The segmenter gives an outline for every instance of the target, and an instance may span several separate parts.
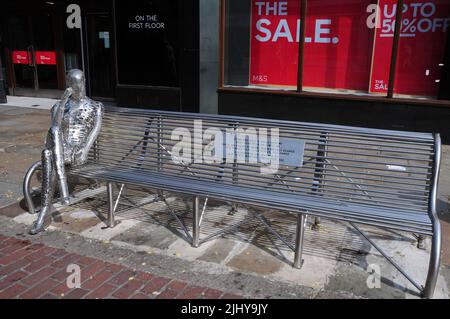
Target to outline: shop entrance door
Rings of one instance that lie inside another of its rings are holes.
[[[89,77],[89,86],[90,90],[89,94],[94,98],[112,99],[115,95],[115,91],[114,52],[112,17],[107,13],[104,14],[100,13],[90,14],[88,13],[86,17],[87,31],[87,42]]]
[[[9,39],[14,83],[14,94],[18,95],[39,96],[40,90],[55,90],[55,98],[61,93],[56,91],[58,87],[56,55],[52,22],[52,16],[47,14],[32,16],[16,16],[8,18]],[[44,95],[49,96],[48,92]]]

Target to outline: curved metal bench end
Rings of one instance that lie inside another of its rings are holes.
[[[41,166],[41,161],[37,161],[30,167],[25,175],[23,183],[23,194],[30,214],[36,214],[36,210],[32,199],[31,192],[31,179],[36,170],[40,168]]]

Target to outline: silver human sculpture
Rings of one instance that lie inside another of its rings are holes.
[[[69,193],[65,169],[67,165],[79,165],[86,162],[88,154],[96,139],[100,130],[103,116],[103,104],[92,100],[86,96],[85,87],[85,77],[83,72],[77,69],[73,69],[68,72],[66,79],[67,88],[60,101],[55,104],[51,110],[51,126],[48,132],[41,158],[42,174],[42,192],[41,196],[42,206],[37,219],[32,226],[30,230],[30,234],[36,234],[40,232],[44,229],[44,223],[50,212],[55,184],[58,183],[61,196],[61,203],[66,205],[70,203]]]

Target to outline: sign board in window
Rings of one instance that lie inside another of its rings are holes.
[[[387,93],[396,7],[397,0],[341,0],[308,0],[304,49],[303,88],[322,88],[377,93]],[[395,89],[396,93],[436,97],[448,31],[450,27],[450,0],[405,0],[399,46]],[[249,85],[279,87],[290,89],[296,88],[298,75],[298,57],[300,34],[300,0],[270,1],[251,0],[251,28]],[[378,25],[371,26],[374,7],[380,16]]]
[[[117,49],[118,79],[120,84],[179,87],[179,16],[178,1],[156,0],[151,1],[129,0],[116,0],[116,27]],[[139,58],[136,58],[138,52]]]
[[[29,64],[29,56],[28,51],[12,51],[12,60],[14,64]]]
[[[109,32],[107,31],[103,31],[99,32],[99,39],[102,39],[103,41],[104,47],[105,49],[109,49],[110,47],[110,39]]]
[[[56,55],[54,51],[35,51],[35,61],[37,65],[56,65]]]
[[[450,27],[450,1],[440,0],[436,1],[414,0],[405,0],[404,4],[401,24],[394,92],[402,94],[425,96],[437,96],[439,88],[439,82],[445,50],[447,34]],[[380,0],[380,21],[379,26],[376,30],[370,87],[370,92],[385,93],[388,87],[395,23],[396,0]]]
[[[368,29],[366,25],[367,14],[364,9],[374,1],[368,0],[354,1],[310,0],[308,4],[305,36],[303,85],[308,87],[327,88],[338,88],[354,90],[368,90],[371,56],[371,46],[373,30]],[[257,85],[293,88],[297,87],[299,40],[300,42],[300,0],[273,1],[266,1],[252,0],[250,76],[250,84]]]

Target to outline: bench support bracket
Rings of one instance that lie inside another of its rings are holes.
[[[359,228],[353,223],[350,222],[350,225],[368,241],[383,257],[387,260],[409,281],[419,290],[422,295],[423,293],[423,287],[421,286],[409,275],[390,257],[366,234]]]
[[[320,217],[315,217],[314,220],[313,224],[311,225],[311,229],[314,230],[318,231],[320,229],[321,225],[321,221]]]
[[[425,236],[424,236],[420,234],[414,234],[412,235],[416,238],[417,242],[417,248],[420,249],[425,249]]]
[[[181,226],[186,236],[185,239],[189,240],[187,241],[189,242],[193,242],[193,237],[192,237],[183,221],[176,213],[174,209],[170,206],[164,194],[162,192],[159,194],[160,200],[161,198],[169,210],[170,215],[174,218],[177,223]]]

